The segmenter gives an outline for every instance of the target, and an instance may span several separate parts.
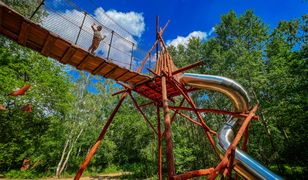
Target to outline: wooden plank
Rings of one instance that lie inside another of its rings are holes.
[[[35,51],[40,52],[42,48],[42,47],[31,41],[27,41],[26,43],[26,47],[28,47]]]
[[[20,26],[23,20],[23,18],[8,9],[4,9],[2,13],[3,13],[2,20],[2,26],[9,30],[15,34],[18,34],[19,32]]]
[[[122,74],[124,74],[122,73],[126,71],[127,70],[122,68],[118,67],[113,71],[111,72],[107,75],[104,76],[112,79],[118,78],[117,77]]]
[[[95,74],[98,74],[104,76],[124,82],[129,80],[133,82],[146,82],[149,78],[148,76],[142,75],[124,68],[120,67],[112,62],[107,62],[102,58],[89,56],[87,52],[79,47],[73,45],[69,42],[55,34],[52,33],[47,30],[39,25],[32,22],[28,20],[18,13],[3,4],[3,7],[0,0],[0,29],[2,28],[1,34],[17,42],[26,47],[28,47],[40,53],[45,56],[54,58],[58,60],[62,63],[68,63],[74,66],[77,66],[78,69],[84,69],[84,64],[86,69]]]
[[[71,44],[67,42],[62,39],[60,38],[62,37],[57,37],[56,41],[55,41],[54,45],[51,50],[53,54],[57,56],[59,60],[63,57],[66,51],[71,45]],[[56,34],[55,37],[57,36]]]
[[[130,81],[135,84],[136,84],[141,81],[144,81],[144,76],[141,76],[140,73],[138,77],[137,75],[133,80],[134,81]]]
[[[35,24],[31,24],[31,29],[30,33],[29,33],[27,38],[27,42],[30,41],[31,41],[39,45],[40,46],[44,46],[45,43],[47,38],[49,37],[47,36],[53,35],[50,32],[45,29],[41,28],[40,26]],[[52,36],[56,37],[55,35]]]
[[[143,76],[139,76],[139,79],[135,81],[137,82],[134,84],[141,84],[148,81],[150,79],[148,78],[147,77],[142,75]]]
[[[93,70],[92,74],[96,75],[97,73],[101,71],[104,66],[106,66],[107,63],[108,65],[108,63],[104,61],[105,62],[103,62],[97,67]]]
[[[21,26],[21,28],[18,39],[18,43],[22,45],[25,45],[26,41],[28,37],[29,32],[31,28],[30,24],[24,21]]]
[[[1,33],[5,35],[13,40],[17,40],[18,38],[18,36],[14,33],[10,31],[5,28],[2,28],[1,31]]]
[[[85,65],[86,67],[87,61],[88,61],[92,58],[94,58],[92,54],[88,53],[90,54],[87,54],[85,58],[78,64],[76,68],[80,70],[83,69],[84,69]]]
[[[119,78],[117,79],[120,81],[125,82],[132,77],[136,75],[136,73],[129,71],[126,75]]]
[[[109,78],[110,74],[111,74],[119,68],[116,66],[113,68],[109,71],[109,72],[104,75],[104,77]]]
[[[125,72],[121,74],[117,77],[113,80],[117,80],[122,77],[130,71],[128,70],[125,71]]]
[[[49,35],[45,41],[44,45],[41,51],[42,54],[46,56],[49,56],[50,51],[54,44],[56,40],[56,38],[54,36],[50,35]]]
[[[93,58],[89,59],[89,60],[86,65],[84,70],[88,71],[89,72],[93,72],[94,69],[100,64],[101,60],[99,57],[95,56]]]
[[[61,59],[60,62],[63,62],[61,63],[66,64],[69,60],[70,62],[70,60],[76,51],[76,49],[72,46],[70,46],[67,50],[64,55]]]
[[[3,12],[3,6],[1,6],[0,9],[0,33],[2,30],[2,26]],[[0,2],[1,2],[1,1],[0,0]],[[1,5],[2,5],[2,4],[1,3]]]
[[[74,67],[78,65],[80,62],[81,61],[86,57],[88,53],[79,48],[76,48],[76,50],[69,62],[66,62],[73,65]]]
[[[103,76],[107,73],[114,68],[115,65],[114,64],[106,63],[104,67],[103,65],[103,67],[97,74],[101,75],[102,76]]]
[[[138,76],[140,75],[137,73],[135,73],[135,75],[129,78],[125,81],[123,82],[127,82],[132,83],[132,80]]]

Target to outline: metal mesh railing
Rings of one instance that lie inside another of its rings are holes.
[[[109,16],[93,1],[89,1],[89,4],[93,6],[96,12],[96,16],[90,14],[83,10],[78,4],[78,0],[63,0],[59,1],[51,0],[45,0],[42,6],[38,7],[46,12],[47,16],[43,17],[40,22],[42,26],[66,40],[77,45],[86,51],[91,46],[93,35],[93,31],[91,27],[92,23],[102,26],[101,36],[106,36],[99,46],[96,51],[96,55],[128,69],[136,71],[140,66],[143,60],[148,52],[138,47],[138,44],[136,40],[138,37],[130,32],[120,25]],[[155,59],[153,55],[150,55],[144,68],[143,69],[142,73],[148,73],[147,67],[148,68],[152,69],[155,64]],[[100,16],[97,16],[98,12]]]

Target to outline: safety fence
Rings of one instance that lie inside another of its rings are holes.
[[[32,14],[31,19],[38,11],[43,11],[44,16],[40,20],[40,24],[49,31],[74,44],[87,51],[91,45],[94,33],[91,27],[93,24],[102,26],[101,35],[105,38],[101,41],[99,46],[96,51],[96,55],[128,69],[135,71],[140,67],[143,60],[146,56],[148,52],[138,47],[137,41],[138,37],[128,31],[114,20],[100,7],[93,1],[89,0],[89,4],[86,6],[94,6],[91,8],[96,10],[91,14],[81,8],[78,0],[43,0],[42,2]],[[141,73],[148,73],[147,68],[153,69],[155,65],[155,59],[154,55],[150,54],[144,67]]]

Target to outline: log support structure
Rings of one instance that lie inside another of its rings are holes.
[[[167,173],[166,179],[188,179],[201,176],[209,176],[209,179],[215,179],[220,172],[224,178],[232,179],[232,172],[234,165],[235,150],[243,134],[244,138],[241,149],[246,150],[246,146],[248,138],[248,124],[253,119],[259,119],[255,115],[258,105],[255,106],[249,114],[230,112],[225,110],[211,109],[198,109],[189,93],[198,89],[193,88],[187,88],[179,82],[177,76],[189,69],[202,65],[203,61],[178,69],[175,67],[162,38],[162,34],[168,24],[168,22],[163,29],[158,30],[158,17],[157,20],[156,41],[147,56],[143,61],[141,67],[137,70],[141,72],[146,61],[156,46],[156,66],[155,70],[147,69],[155,76],[149,81],[145,81],[140,85],[128,84],[117,81],[125,89],[112,94],[115,95],[121,95],[120,101],[108,120],[96,142],[92,147],[76,175],[75,180],[80,178],[83,171],[90,161],[102,140],[113,118],[127,95],[130,96],[133,103],[144,119],[149,128],[153,131],[153,135],[157,137],[157,174],[159,180],[163,180],[162,163],[162,141],[165,140],[165,149]],[[175,120],[177,115],[182,117],[202,128],[211,146],[220,162],[216,167],[211,167],[207,169],[194,170],[181,174],[176,174],[176,168],[174,158],[172,134],[171,126]],[[212,113],[226,115],[230,115],[237,118],[245,119],[238,132],[234,140],[227,150],[223,158],[218,154],[213,137],[217,136],[217,133],[208,126],[200,113]],[[147,118],[143,108],[150,106],[156,107],[157,122],[156,125]],[[132,92],[134,91],[151,100],[147,103],[139,105]],[[175,106],[176,101],[173,100],[172,96],[182,96],[182,100]],[[180,111],[188,111],[195,115],[198,119],[194,119]],[[145,93],[149,90],[156,94],[155,98],[150,95]],[[161,108],[163,111],[163,119],[161,119]],[[164,131],[162,132],[161,124],[164,124]],[[172,117],[170,111],[174,111]],[[83,62],[79,63],[81,67]],[[159,53],[159,45],[161,49]],[[143,88],[137,89],[141,86]],[[172,106],[169,105],[171,102]]]
[[[5,36],[22,45],[40,53],[45,56],[53,58],[64,64],[69,64],[81,70],[90,72],[95,75],[99,75],[116,81],[124,87],[124,89],[112,95],[121,95],[120,99],[118,103],[103,127],[102,131],[86,156],[75,176],[75,180],[79,179],[100,145],[106,133],[116,114],[127,96],[130,96],[137,110],[140,112],[149,128],[153,131],[154,136],[157,136],[158,172],[158,179],[163,180],[162,163],[163,152],[162,141],[166,142],[166,150],[167,176],[165,179],[187,179],[202,176],[209,175],[209,179],[215,179],[219,173],[224,177],[231,179],[232,171],[234,166],[234,156],[236,148],[242,136],[244,136],[242,148],[245,152],[247,149],[246,145],[248,140],[248,127],[251,120],[259,118],[255,114],[258,108],[257,104],[247,115],[247,112],[238,113],[214,109],[199,109],[196,105],[189,93],[199,89],[192,87],[187,87],[179,81],[182,72],[203,65],[203,60],[181,68],[177,68],[174,63],[162,36],[169,23],[169,20],[163,28],[159,28],[158,16],[156,20],[156,41],[150,50],[146,55],[137,71],[132,71],[133,50],[136,45],[132,44],[132,53],[130,59],[130,65],[129,69],[113,63],[110,57],[110,53],[113,37],[116,32],[112,31],[108,50],[107,57],[99,57],[91,54],[78,46],[78,36],[74,45],[64,38],[51,32],[43,27],[31,21],[31,20],[44,4],[44,0],[42,0],[29,19],[18,13],[0,1],[0,34]],[[182,117],[202,128],[211,146],[214,150],[220,163],[215,167],[211,167],[206,169],[194,170],[181,174],[177,175],[174,159],[173,149],[172,132],[171,127],[177,115]],[[237,118],[244,119],[242,124],[233,141],[227,150],[224,156],[220,157],[216,151],[213,137],[217,136],[216,132],[209,127],[201,113],[212,113],[226,115],[230,115]],[[152,54],[154,49],[156,49],[156,64],[155,69],[148,69],[153,76],[149,76],[139,73],[142,72],[146,62]],[[157,119],[157,123],[151,121],[147,117],[142,108],[152,106],[156,107]],[[145,104],[139,105],[133,95],[133,91],[151,101]],[[195,119],[183,113],[182,111],[189,111],[197,117]],[[176,106],[177,101],[176,96],[180,96],[184,99]],[[78,35],[79,36],[87,14],[85,14]],[[161,120],[161,108],[164,115]],[[172,118],[170,114],[170,110],[174,112]],[[164,124],[164,129],[160,126]],[[237,180],[237,175],[233,178]],[[12,92],[11,96],[15,96]]]

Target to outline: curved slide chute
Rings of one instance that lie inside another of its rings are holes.
[[[180,79],[182,83],[190,86],[202,89],[217,91],[224,94],[229,97],[233,104],[235,112],[247,112],[250,107],[250,99],[247,92],[241,85],[234,81],[225,77],[209,75],[194,74],[188,73],[184,73]],[[244,152],[237,148],[235,152],[235,158],[236,164],[234,170],[241,176],[246,179],[266,179],[270,180],[279,179],[283,179],[277,175],[269,170]],[[231,143],[234,137],[234,133],[233,129],[242,122],[236,118],[229,117],[227,121],[219,131],[217,140],[216,147],[218,151],[223,156]]]

